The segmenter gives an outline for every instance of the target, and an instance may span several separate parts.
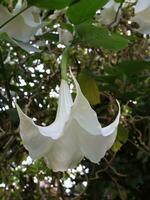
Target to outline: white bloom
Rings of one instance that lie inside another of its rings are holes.
[[[150,34],[150,1],[148,0],[138,0],[136,5],[135,8],[135,15],[132,19],[132,21],[138,23],[139,25],[139,29],[138,27],[137,31],[143,34]]]
[[[55,10],[53,14],[48,17],[50,18],[48,19],[55,20],[60,16],[64,15],[66,11],[66,8],[59,10]]]
[[[65,80],[61,80],[60,91],[57,114],[54,122],[50,125],[45,127],[39,126],[34,123],[32,119],[25,115],[17,104],[17,109],[19,114],[20,120],[20,134],[23,141],[24,146],[29,152],[30,156],[34,159],[38,159],[43,157],[46,162],[47,166],[55,171],[64,171],[68,169],[74,167],[82,160],[84,156],[94,163],[98,163],[104,156],[106,152],[112,145],[116,137],[120,114],[120,107],[118,102],[119,109],[118,114],[115,120],[109,125],[103,128],[99,122],[97,116],[95,112],[91,107],[89,103],[82,93],[79,85],[74,76],[72,75],[74,81],[76,86],[77,94],[75,99],[73,103],[69,87]]]
[[[71,42],[73,39],[73,34],[67,30],[65,29],[58,28],[59,37],[59,41],[60,43],[65,45],[68,46]]]
[[[102,24],[109,25],[113,22],[114,22],[116,15],[118,9],[120,4],[115,2],[114,0],[110,0],[103,8],[103,10],[101,12],[100,16],[97,18],[100,23]]]
[[[0,27],[0,32],[6,32],[13,41],[13,43],[17,44],[18,45],[24,49],[28,51],[30,50],[32,51],[39,50],[32,47],[30,49],[30,45],[27,44],[31,38],[31,37],[35,35],[36,31],[41,27],[40,17],[38,13],[36,12],[34,7],[32,7],[28,9],[21,14],[16,17],[1,28]],[[21,6],[17,4],[17,5],[13,12],[11,14],[7,9],[7,8],[1,5],[0,6],[0,26],[2,26],[5,22],[13,17],[21,9],[19,6]],[[22,8],[24,8],[24,4],[23,6]],[[20,1],[19,2],[20,4]]]

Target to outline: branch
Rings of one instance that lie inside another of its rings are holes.
[[[0,51],[0,67],[1,67],[4,78],[4,82],[6,93],[9,101],[9,105],[11,109],[12,107],[12,100],[10,92],[10,90],[9,85],[10,87],[9,82],[7,78],[7,74],[5,69],[5,65],[4,64],[1,49]]]

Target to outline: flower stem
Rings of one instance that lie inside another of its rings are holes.
[[[2,28],[7,24],[17,17],[19,15],[29,8],[29,6],[26,7],[19,12],[15,15],[9,19],[0,26],[0,30]]]
[[[65,48],[65,49],[62,56],[61,65],[61,78],[65,80],[67,80],[67,69],[69,61],[69,47]]]

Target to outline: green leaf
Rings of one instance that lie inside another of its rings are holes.
[[[15,123],[19,121],[18,115],[16,109],[12,108],[11,108],[5,112],[9,115],[10,120]]]
[[[28,5],[31,6],[35,6],[46,9],[53,9],[51,10],[56,9],[61,9],[67,6],[71,3],[71,0],[28,0]]]
[[[125,1],[123,0],[115,0],[115,2],[119,3],[123,3]]]
[[[82,91],[84,95],[87,99],[91,105],[95,105],[100,103],[100,94],[97,84],[95,80],[91,74],[87,69],[85,69],[79,74],[78,79],[78,81],[80,85]]]
[[[105,49],[117,51],[126,48],[128,45],[128,40],[119,34],[117,33],[113,33],[109,32],[106,28],[102,27],[98,27],[88,23],[84,23],[77,26],[76,25],[76,30],[78,38],[78,42],[82,44],[87,46],[100,48],[101,47]]]
[[[136,74],[137,74],[141,71],[145,69],[150,69],[150,62],[137,60],[133,60],[135,61],[125,61],[120,63],[116,65],[112,68],[109,68],[108,71],[111,75],[119,75],[117,76],[124,74],[128,75],[126,76],[130,76]]]
[[[128,139],[128,129],[127,129],[121,125],[118,126],[118,131],[116,140],[111,149],[112,149],[113,152],[117,152],[121,149],[122,145],[126,143]]]
[[[70,6],[67,12],[67,15],[71,22],[75,24],[79,24],[93,17],[96,11],[106,4],[108,0],[79,0],[81,1],[76,1],[78,2]]]

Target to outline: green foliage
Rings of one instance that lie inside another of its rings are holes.
[[[116,153],[117,152],[121,149],[122,145],[126,143],[128,139],[128,129],[127,129],[121,125],[119,125],[118,130],[117,137],[115,142],[113,146],[112,147],[112,151]]]
[[[108,72],[113,76],[118,76],[127,75],[125,76],[130,77],[139,73],[143,70],[145,69],[149,69],[150,71],[150,62],[138,60],[129,61],[131,60],[127,61],[125,61],[117,64],[113,67],[115,68],[112,68],[108,69]]]
[[[67,6],[71,3],[71,0],[41,0],[43,1],[39,0],[27,0],[29,6],[36,6],[42,8],[54,10],[52,9],[61,9]]]
[[[67,12],[67,15],[71,22],[75,24],[79,24],[87,20],[91,19],[94,15],[96,11],[106,4],[108,0],[93,0],[95,1],[91,0],[81,0],[79,1],[78,1],[70,6]]]
[[[125,38],[117,33],[113,33],[109,32],[106,28],[93,25],[89,23],[84,23],[77,26],[76,25],[76,29],[78,37],[78,42],[79,42],[85,46],[101,48],[117,51],[126,48],[128,45],[129,41]]]
[[[100,94],[97,84],[90,71],[86,69],[85,69],[79,74],[78,79],[79,83],[82,91],[84,95],[88,100],[91,105],[95,105],[100,103]]]

